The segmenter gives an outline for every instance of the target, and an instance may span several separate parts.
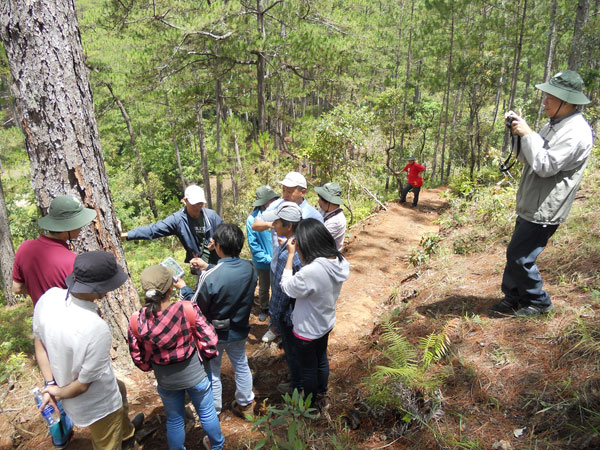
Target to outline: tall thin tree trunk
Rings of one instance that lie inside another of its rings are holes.
[[[525,22],[527,10],[527,0],[523,0],[523,12],[521,18],[521,25],[513,59],[513,65],[511,87],[508,105],[509,109],[513,110],[517,84],[519,74],[519,69],[521,56],[523,36],[525,31]],[[504,132],[503,151],[507,150],[509,136],[508,132]]]
[[[519,71],[521,59],[521,55],[523,38],[525,31],[525,27],[527,8],[527,0],[523,0],[523,10],[521,18],[521,24],[513,61],[513,68],[512,75],[511,88],[509,100],[509,108],[513,109],[514,105],[514,101],[516,94],[516,89],[519,75]]]
[[[176,133],[176,126],[172,111],[169,102],[168,93],[165,92],[165,103],[168,111],[171,129],[172,140],[174,147],[176,155],[176,159],[181,186],[182,191],[182,195],[183,194],[187,185],[183,172],[181,160],[181,156]]]
[[[450,45],[448,61],[447,73],[446,94],[446,101],[444,125],[442,147],[441,153],[440,178],[440,183],[443,184],[444,182],[444,168],[446,144],[448,123],[449,103],[450,96],[451,74],[453,52],[454,34],[454,13],[453,6],[451,6],[451,22]]]
[[[558,0],[552,0],[549,22],[548,33],[548,38],[546,48],[546,53],[544,69],[544,76],[543,81],[547,82],[550,77],[554,58],[556,42],[556,16]],[[540,94],[539,99],[539,104],[535,124],[535,129],[539,129],[540,120],[542,116],[543,112],[542,96]]]
[[[215,116],[216,124],[216,153],[220,163],[218,166],[219,168],[216,175],[216,211],[218,215],[222,217],[223,213],[223,196],[222,173],[221,165],[224,161],[223,152],[221,144],[221,126],[222,104],[222,99],[221,88],[222,90],[221,80],[217,77],[216,84],[216,112]]]
[[[106,85],[112,97],[117,104],[127,128],[132,148],[136,157],[136,161],[139,169],[142,175],[144,194],[147,200],[153,215],[155,219],[158,219],[158,213],[155,200],[155,196],[150,184],[147,170],[145,168],[138,148],[135,134],[132,127],[130,117],[125,107],[120,98],[115,95],[111,85],[107,83]]]
[[[4,289],[5,297],[7,305],[13,305],[16,303],[16,299],[12,289],[12,271],[15,255],[9,221],[9,218],[4,195],[2,182],[0,178],[0,268],[2,275],[2,282]]]
[[[203,110],[201,105],[198,101],[196,105],[196,110],[198,129],[198,140],[200,149],[201,161],[201,166],[204,190],[208,208],[213,209],[209,168],[204,126],[203,117]]]
[[[568,63],[568,69],[577,71],[580,66],[581,54],[583,53],[586,46],[585,37],[583,32],[588,19],[590,4],[589,0],[579,0],[577,7],[576,18],[574,23],[573,32]]]
[[[118,261],[128,270],[121,243],[98,133],[92,96],[78,24],[74,1],[58,0],[53,2],[5,0],[0,17],[0,37],[3,41],[12,77],[11,89],[16,101],[20,124],[25,136],[25,143],[30,161],[33,186],[39,206],[45,211],[54,197],[65,194],[74,194],[85,206],[95,209],[98,215],[92,225],[84,227],[76,244],[78,252],[99,249],[114,253]],[[114,337],[116,355],[122,364],[131,365],[126,339],[128,328],[128,318],[140,306],[137,291],[129,279],[124,285],[101,300],[101,309]]]

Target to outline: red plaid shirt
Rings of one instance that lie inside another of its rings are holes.
[[[138,329],[136,334],[129,328],[128,334],[130,354],[135,364],[143,371],[148,371],[152,369],[152,362],[159,365],[167,365],[171,363],[184,361],[193,355],[196,347],[190,326],[186,318],[183,307],[183,302],[178,301],[147,319],[145,307],[140,310],[137,320]],[[217,346],[218,339],[213,325],[208,322],[196,304],[192,303],[196,317],[195,328],[196,338],[205,343],[199,353],[200,359],[209,359],[218,355]]]

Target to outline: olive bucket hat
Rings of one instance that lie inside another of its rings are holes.
[[[48,214],[38,220],[38,225],[43,229],[54,232],[62,232],[75,230],[84,226],[89,223],[98,215],[94,209],[86,208],[82,204],[81,200],[73,195],[64,195],[54,198],[51,202]]]
[[[340,187],[338,183],[330,182],[320,187],[315,187],[315,192],[326,201],[330,203],[338,205],[342,205],[343,201],[341,198],[342,192]]]
[[[275,199],[281,196],[275,192],[270,186],[266,185],[258,188],[255,196],[256,200],[252,204],[253,207],[259,207],[263,206],[271,200]]]
[[[584,105],[590,103],[590,101],[583,93],[583,80],[577,72],[570,70],[566,70],[555,75],[547,82],[535,85],[536,88],[557,98],[567,103],[575,105]]]

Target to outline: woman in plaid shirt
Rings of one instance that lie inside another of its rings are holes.
[[[174,286],[185,285],[179,278],[174,284],[172,270],[160,265],[155,265],[144,270],[141,275],[141,284],[145,294],[145,306],[131,318],[129,329],[129,343],[130,353],[135,364],[143,371],[154,370],[158,386],[157,390],[162,399],[167,419],[167,437],[170,449],[185,449],[185,391],[189,395],[199,416],[206,435],[203,442],[206,449],[221,450],[225,441],[216,412],[213,401],[208,360],[217,355],[217,336],[213,326],[205,318],[196,304],[182,301],[171,303],[170,297]]]

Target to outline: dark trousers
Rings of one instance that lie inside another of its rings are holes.
[[[281,322],[281,338],[286,360],[290,373],[290,382],[292,389],[297,388],[300,392],[303,387],[303,380],[301,362],[299,358],[298,349],[295,343],[296,338],[293,334],[293,327]]]
[[[543,282],[536,263],[537,258],[546,246],[550,238],[557,229],[559,225],[542,225],[533,223],[517,217],[514,231],[506,253],[507,262],[505,268],[502,281],[502,291],[508,301],[521,306],[530,306],[547,307],[552,303],[547,292],[542,289]]]
[[[298,349],[298,354],[302,371],[304,390],[305,397],[312,392],[312,403],[314,404],[317,395],[326,393],[328,389],[329,365],[327,354],[327,349],[329,332],[320,338],[310,341],[303,340],[294,336],[295,342]]]
[[[417,187],[413,186],[408,183],[404,186],[402,193],[401,200],[400,198],[400,203],[402,203],[406,202],[406,197],[408,193],[412,190],[414,194],[413,202],[413,206],[417,206],[421,187]]]
[[[270,269],[257,269],[258,277],[259,295],[254,301],[255,305],[259,307],[261,312],[268,314],[269,310],[269,300],[270,278]]]

